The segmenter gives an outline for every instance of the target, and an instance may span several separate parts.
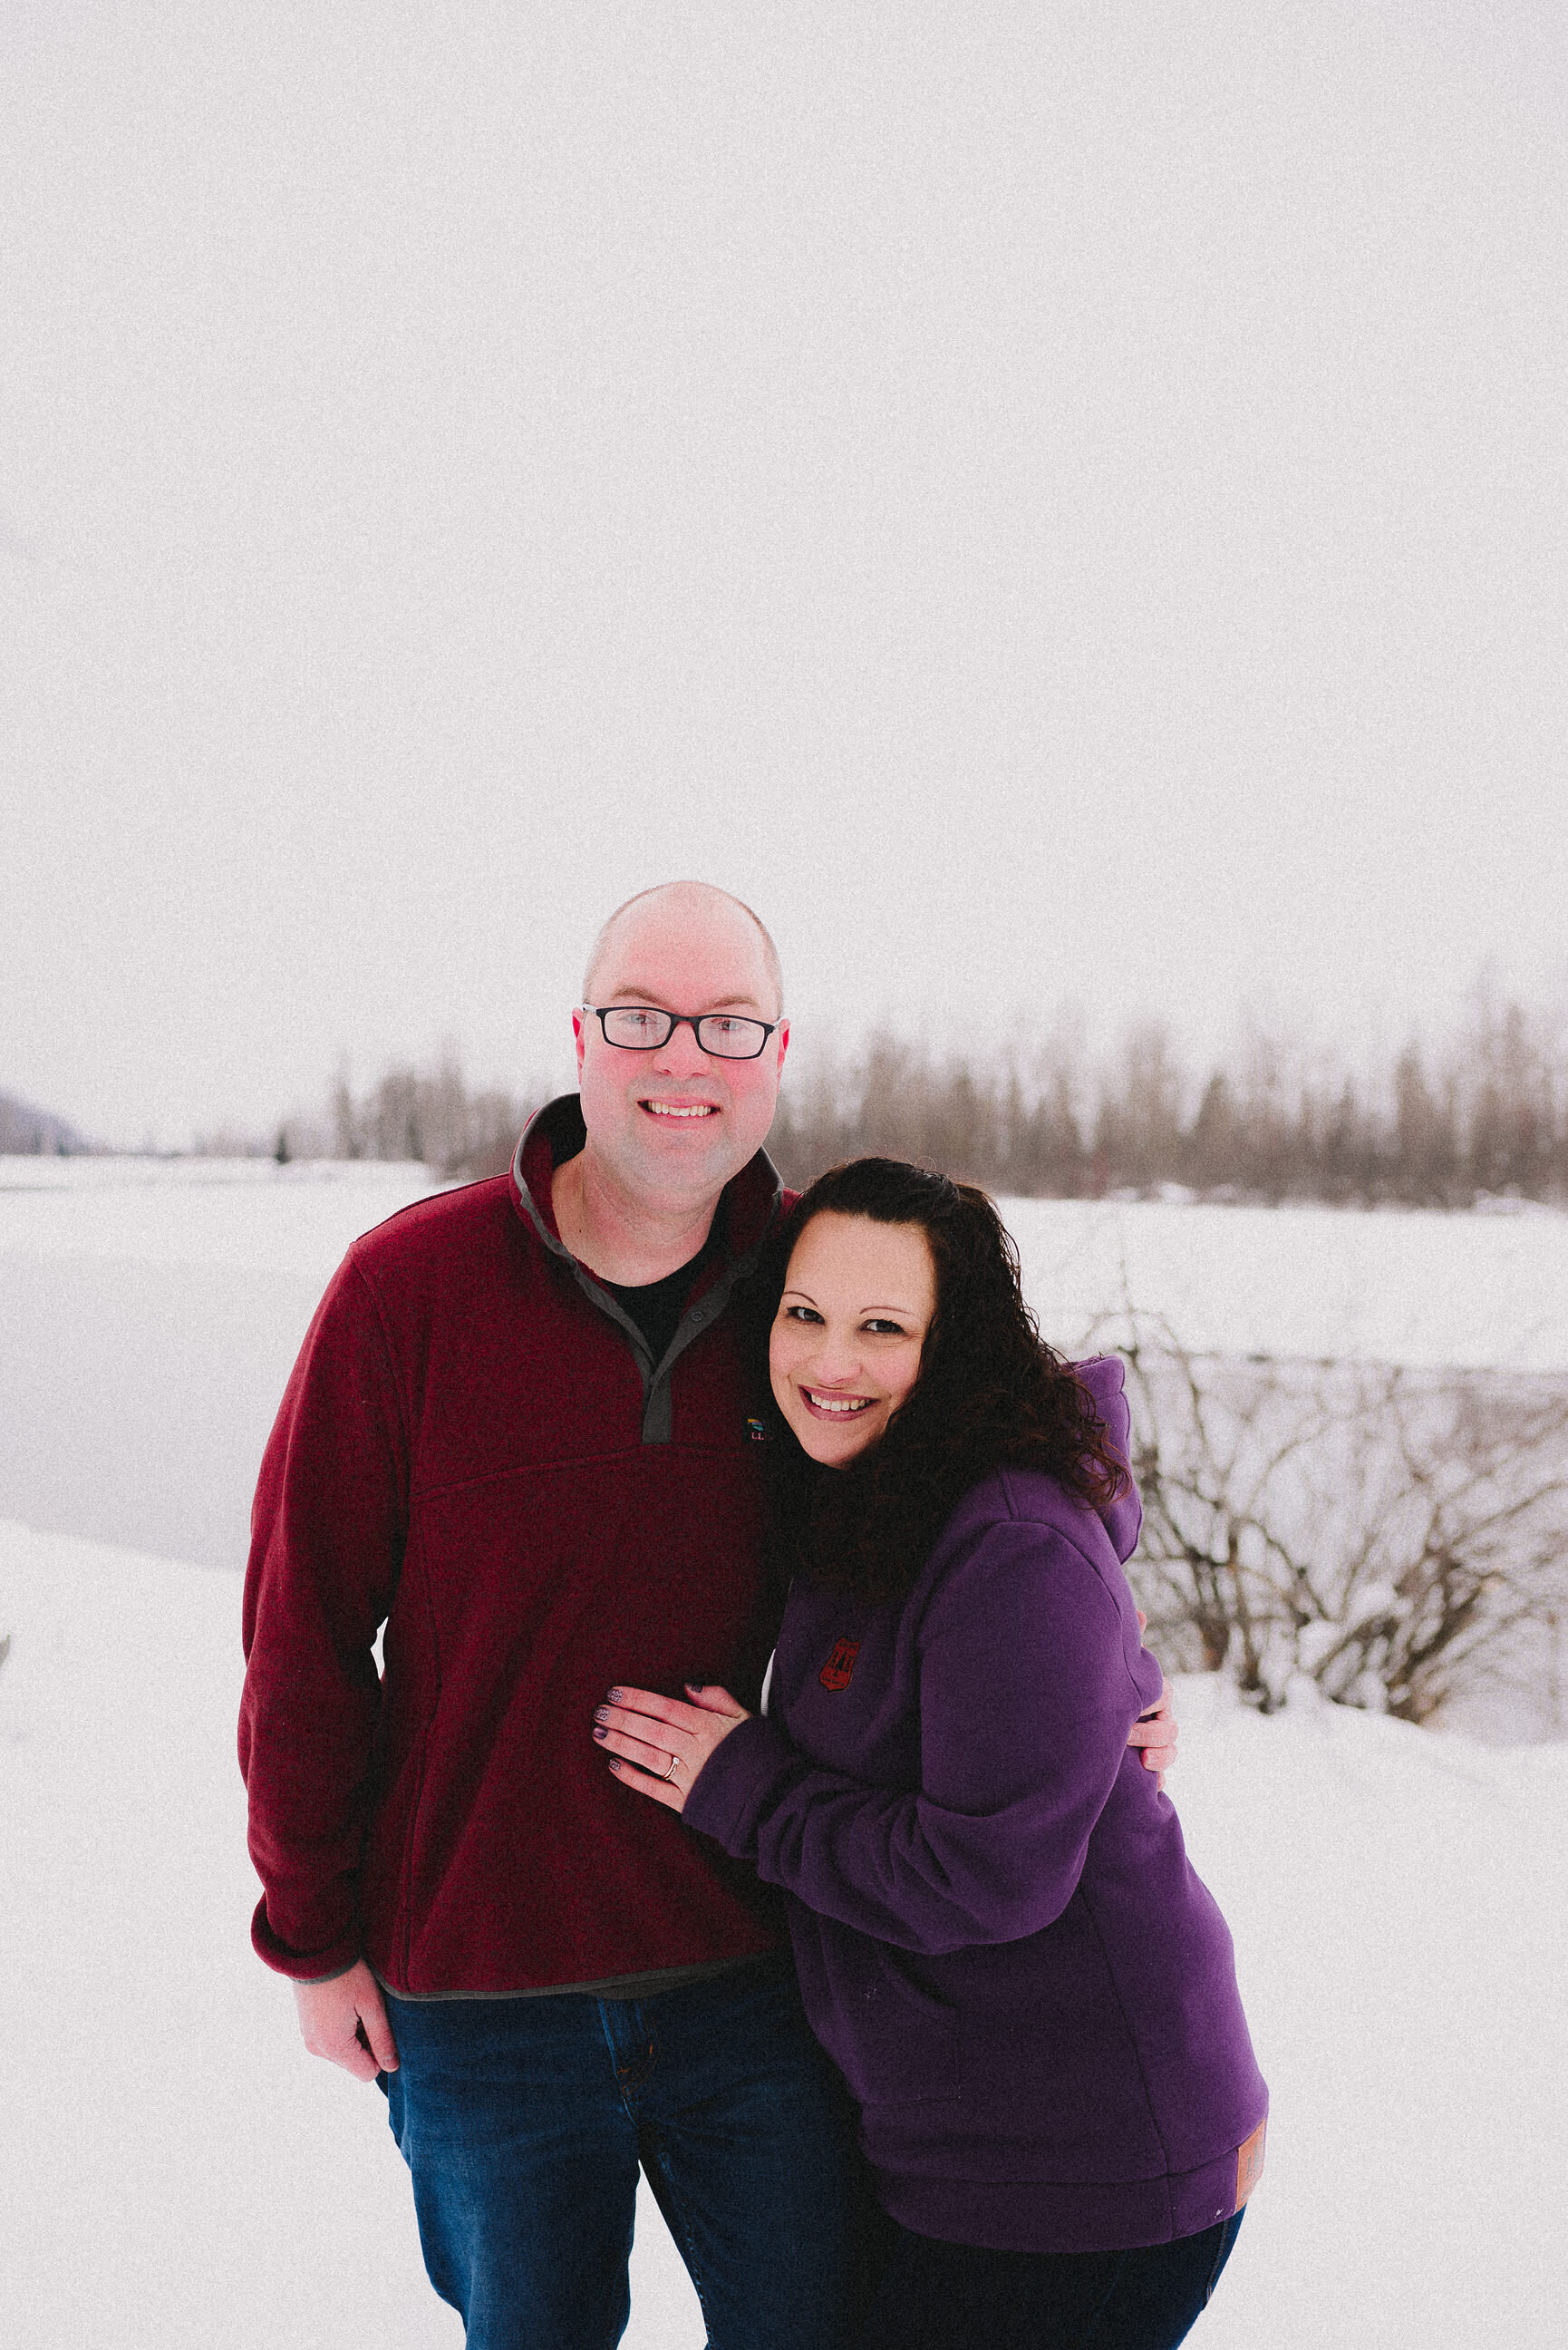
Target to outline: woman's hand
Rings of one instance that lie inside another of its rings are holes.
[[[686,1688],[691,1702],[684,1704],[642,1690],[616,1688],[595,1711],[593,1735],[611,1752],[610,1767],[624,1783],[680,1814],[687,1794],[709,1756],[735,1726],[752,1716],[722,1687]]]

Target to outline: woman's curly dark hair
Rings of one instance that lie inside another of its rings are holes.
[[[1129,1480],[1089,1392],[1068,1364],[1044,1341],[1023,1295],[1016,1247],[985,1192],[901,1161],[867,1157],[828,1170],[809,1188],[767,1244],[745,1305],[753,1343],[765,1349],[794,1247],[816,1214],[831,1212],[922,1229],[935,1263],[936,1305],[916,1386],[878,1441],[841,1469],[824,1468],[806,1456],[768,1394],[769,1551],[773,1572],[878,1600],[902,1596],[911,1587],[942,1525],[964,1491],[1002,1463],[1046,1471],[1075,1495],[1103,1507],[1127,1490]]]

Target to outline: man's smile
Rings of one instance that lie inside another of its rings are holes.
[[[652,1115],[662,1118],[683,1119],[701,1119],[719,1113],[719,1105],[711,1103],[677,1104],[645,1097],[639,1106]]]

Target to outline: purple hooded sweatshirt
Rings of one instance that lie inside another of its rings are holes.
[[[1175,1809],[1126,1742],[1134,1719],[1158,1699],[1159,1666],[1143,1648],[1124,1572],[1142,1516],[1132,1493],[1098,1513],[1044,1473],[1005,1468],[963,1495],[903,1605],[877,1605],[795,1584],[781,1627],[767,1716],[748,1720],[717,1747],[691,1791],[683,1817],[786,1891],[802,1994],[813,2027],[862,2106],[864,2145],[888,2213],[918,2234],[996,2249],[1071,2253],[1160,2243],[1208,2229],[1243,2202],[1260,2167],[1267,2094],[1249,2042],[1225,1920],[1188,1861]],[[1116,1447],[1125,1452],[1129,1424],[1120,1362],[1102,1357],[1079,1367]]]

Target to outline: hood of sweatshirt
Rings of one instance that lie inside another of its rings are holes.
[[[1073,1365],[1077,1378],[1091,1392],[1099,1416],[1107,1429],[1115,1450],[1130,1467],[1130,1413],[1125,1389],[1125,1367],[1119,1357],[1108,1356],[1089,1358]],[[1142,1512],[1136,1488],[1130,1483],[1121,1497],[1098,1510],[1119,1561],[1125,1565],[1136,1548],[1141,1527]]]

